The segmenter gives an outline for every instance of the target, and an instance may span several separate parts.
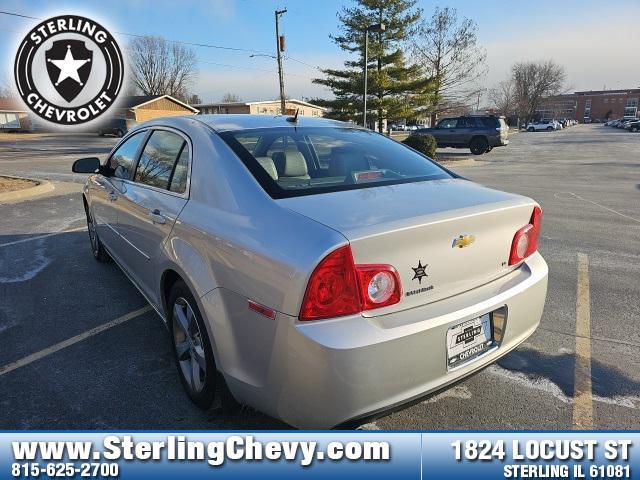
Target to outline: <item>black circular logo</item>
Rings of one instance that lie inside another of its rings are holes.
[[[124,75],[124,63],[120,48],[112,35],[103,27],[91,19],[74,15],[62,15],[45,20],[31,30],[20,44],[15,60],[14,73],[18,92],[29,109],[44,120],[62,125],[77,125],[92,121],[109,109],[116,99],[123,85]]]

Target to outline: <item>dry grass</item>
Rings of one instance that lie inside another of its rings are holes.
[[[0,177],[0,193],[3,193],[15,191],[33,187],[39,184],[37,182],[30,180],[21,179],[9,177]]]

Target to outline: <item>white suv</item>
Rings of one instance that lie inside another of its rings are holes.
[[[558,130],[562,129],[562,125],[555,120],[542,120],[535,122],[530,122],[527,126],[527,131],[531,132],[536,131],[545,131],[543,130],[549,131]]]

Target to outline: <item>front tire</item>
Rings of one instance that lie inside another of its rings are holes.
[[[104,246],[100,240],[97,231],[96,227],[95,222],[91,213],[88,208],[85,208],[86,212],[87,221],[87,225],[91,247],[92,253],[94,257],[98,262],[105,263],[109,262],[110,257]]]
[[[535,128],[534,127],[530,127],[526,130],[529,132],[534,132],[535,130]]]
[[[630,129],[630,132],[634,132],[632,133],[638,132],[638,127],[634,126],[633,125]]]
[[[174,357],[182,385],[190,399],[199,407],[203,409],[209,409],[215,397],[217,371],[210,340],[195,299],[186,285],[183,281],[179,280],[173,286],[167,303],[168,307],[168,319],[174,351]]]
[[[484,138],[479,137],[472,140],[470,144],[470,149],[472,154],[477,155],[481,155],[487,152],[489,148],[488,141]]]
[[[124,135],[125,134],[123,130],[119,129],[116,132],[117,137],[122,138]]]
[[[548,128],[547,126],[547,131],[553,131],[554,129],[554,127],[549,126]]]

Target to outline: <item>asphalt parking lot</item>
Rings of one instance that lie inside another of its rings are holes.
[[[519,133],[512,136],[510,145],[478,158],[477,165],[450,168],[479,183],[530,196],[542,203],[544,215],[540,249],[550,266],[549,291],[541,326],[530,339],[498,363],[454,387],[413,406],[367,424],[365,428],[396,429],[640,429],[640,167],[640,135],[596,125],[581,125],[557,132]],[[0,429],[128,429],[132,428],[197,429],[244,429],[283,428],[287,426],[248,408],[230,414],[216,409],[204,412],[192,405],[182,390],[173,362],[168,335],[160,320],[115,265],[95,263],[90,253],[80,194],[82,176],[70,174],[71,161],[84,156],[104,156],[117,139],[82,135],[50,135],[39,138],[0,142],[0,173],[56,180],[56,189],[45,196],[15,203],[0,204]],[[449,159],[463,153],[447,150]]]

